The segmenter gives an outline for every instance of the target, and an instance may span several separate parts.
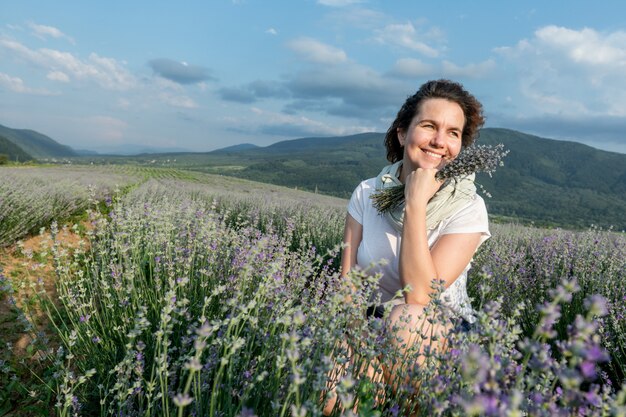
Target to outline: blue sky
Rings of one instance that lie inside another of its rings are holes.
[[[15,128],[32,128],[74,148],[102,151],[128,144],[207,151],[243,142],[263,146],[285,139],[313,136],[343,135],[369,131],[385,131],[405,98],[428,79],[448,78],[460,81],[483,102],[489,127],[504,127],[551,138],[579,141],[600,149],[626,153],[626,3],[619,1],[457,1],[309,0],[271,1],[239,0],[170,2],[137,0],[97,2],[20,0],[0,2],[0,124]]]

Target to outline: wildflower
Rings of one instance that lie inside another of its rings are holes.
[[[305,417],[307,414],[307,409],[304,407],[299,407],[299,408],[294,405],[292,405],[291,408],[291,413],[292,417]]]
[[[191,358],[185,365],[185,368],[192,371],[197,372],[198,372],[202,369],[202,365],[198,359],[194,357],[195,358]]]
[[[174,404],[178,407],[185,407],[189,405],[193,402],[193,398],[191,397],[187,394],[181,394],[179,393],[173,397]]]
[[[590,347],[591,348],[586,349],[585,354],[585,360],[593,362],[601,362],[608,361],[609,357],[605,350],[595,344]]]
[[[580,369],[583,376],[588,379],[595,379],[596,375],[596,368],[594,363],[590,361],[583,361],[580,365]]]
[[[509,151],[504,149],[504,144],[499,144],[494,146],[482,145],[471,146],[465,149],[457,158],[437,172],[435,177],[440,180],[446,180],[479,172],[486,172],[491,176],[498,166],[503,166],[502,159],[507,155]],[[372,195],[375,208],[382,213],[392,210],[401,205],[404,201],[404,185],[395,186],[387,188]]]
[[[604,316],[608,314],[607,301],[605,298],[597,294],[592,295],[592,296],[585,300],[585,305],[588,309],[589,314],[592,316],[600,317]]]

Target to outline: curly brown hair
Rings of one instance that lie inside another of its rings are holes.
[[[479,132],[485,121],[482,104],[459,83],[444,79],[429,81],[423,84],[415,94],[407,98],[385,136],[385,144],[387,152],[387,159],[392,163],[402,159],[404,150],[399,141],[397,133],[398,129],[407,130],[414,116],[419,112],[421,104],[428,99],[441,98],[457,103],[463,111],[465,120],[462,136],[462,146],[466,147],[470,145],[477,139]]]

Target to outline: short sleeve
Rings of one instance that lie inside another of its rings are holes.
[[[440,232],[440,235],[458,233],[482,233],[480,244],[487,240],[491,235],[489,231],[488,216],[484,201],[480,196],[476,195],[474,199],[466,206],[453,215],[443,226]]]
[[[348,204],[348,212],[359,224],[363,225],[363,219],[365,208],[364,206],[365,202],[364,189],[364,185],[362,182],[353,192]]]

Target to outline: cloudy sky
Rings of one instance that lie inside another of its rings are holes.
[[[282,140],[310,136],[344,135],[369,131],[385,131],[404,99],[428,79],[445,77],[460,81],[484,103],[489,127],[504,127],[551,138],[579,141],[601,149],[626,153],[626,4],[620,0],[587,1],[477,1],[293,0],[127,1],[109,0],[105,2],[20,0],[0,2],[0,124],[11,127],[34,129],[74,148],[100,150],[127,144],[206,151],[240,143],[266,145]]]

